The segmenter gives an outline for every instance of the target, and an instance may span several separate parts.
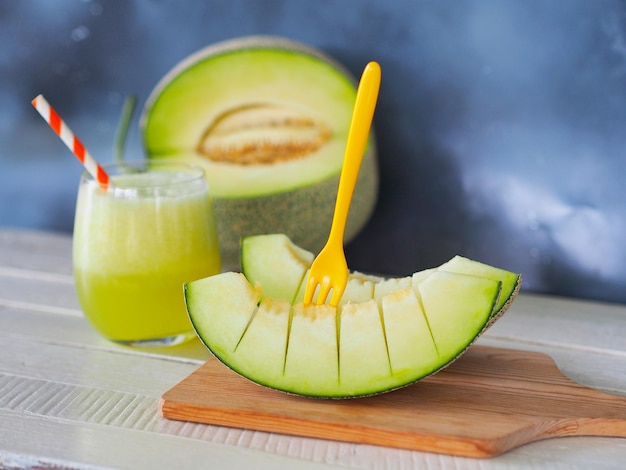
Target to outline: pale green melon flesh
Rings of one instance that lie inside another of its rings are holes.
[[[265,296],[286,300],[295,303],[294,294],[298,291],[304,280],[305,275],[314,258],[313,254],[297,246],[284,234],[265,235],[244,238],[241,245],[242,257],[242,269],[249,279],[264,279],[263,291]],[[266,278],[265,274],[268,266],[276,266],[272,278]],[[281,264],[276,265],[277,261]]]
[[[311,54],[275,47],[250,47],[235,49],[198,57],[195,62],[188,63],[155,90],[146,107],[142,121],[145,150],[151,157],[166,158],[173,156],[193,161],[204,166],[215,198],[245,197],[282,192],[324,180],[339,173],[356,91],[351,79],[329,62]],[[317,152],[303,157],[264,165],[242,165],[217,162],[203,157],[195,150],[207,128],[226,111],[245,107],[251,104],[267,104],[297,107],[306,115],[323,122],[332,130],[332,136]]]
[[[413,283],[411,277],[405,277],[401,278],[397,278],[383,279],[378,282],[374,283],[374,298],[380,303],[384,296],[393,292],[412,287]]]
[[[284,372],[282,367],[267,368],[266,364],[283,364],[287,348],[287,342],[289,327],[289,313],[290,305],[283,301],[265,297],[252,317],[252,322],[246,325],[244,329],[240,334],[239,342],[234,350],[240,360],[239,368],[243,374],[255,374],[255,371],[264,370],[266,374],[257,378],[264,384],[270,386],[283,380]],[[242,311],[249,314],[242,316],[250,321],[249,308],[255,309],[255,305],[249,305],[247,309]],[[220,328],[227,328],[223,324]]]
[[[242,274],[226,273],[185,284],[186,305],[193,325],[204,344],[223,362],[237,372],[255,382],[290,393],[322,397],[349,397],[376,394],[406,385],[432,373],[445,366],[467,348],[489,320],[501,286],[499,281],[462,274],[435,272],[417,285],[387,294],[380,299],[380,305],[373,299],[358,303],[349,302],[336,309],[327,305],[304,307],[302,303],[292,304],[262,296],[261,288],[253,288]]]
[[[349,303],[342,307],[339,325],[339,384],[347,395],[365,394],[372,393],[373,384],[384,387],[389,382],[388,388],[393,388],[393,379],[384,325],[380,309],[375,301],[370,300],[357,305]],[[362,372],[367,369],[367,373]]]
[[[313,396],[333,396],[338,393],[339,385],[339,369],[338,358],[336,309],[326,305],[305,307],[300,303],[294,306],[288,347],[285,361],[283,381],[276,384],[279,389],[294,393]],[[267,363],[266,368],[278,368],[282,367],[282,362],[272,364]],[[256,354],[263,354],[261,348]],[[262,375],[263,371],[254,371]],[[233,356],[231,360],[236,361]]]
[[[389,294],[381,299],[383,318],[389,355],[391,370],[394,376],[400,377],[408,383],[428,374],[449,361],[441,356],[429,325],[428,318],[423,309],[417,292],[410,288],[406,288]]]
[[[514,273],[482,263],[465,258],[457,255],[453,258],[438,268],[441,270],[474,275],[501,281],[503,285],[501,294],[497,304],[494,309],[494,315],[502,310],[519,287],[519,275]]]
[[[189,315],[196,330],[205,331],[211,331],[212,351],[218,356],[230,354],[240,340],[261,298],[261,291],[252,287],[247,283],[247,288],[243,289],[241,275],[231,272],[222,274],[221,278],[211,277],[184,285],[184,290],[186,305],[189,312],[198,312],[204,310],[206,306],[206,301],[210,299],[211,303],[210,307],[213,312],[221,312],[220,316],[210,315]],[[223,294],[218,297],[211,288],[216,285],[224,288]]]

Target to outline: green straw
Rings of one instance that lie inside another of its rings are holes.
[[[116,135],[114,147],[114,152],[117,163],[122,163],[124,160],[125,146],[128,132],[133,114],[136,106],[137,100],[135,95],[130,95],[125,99],[121,116]]]

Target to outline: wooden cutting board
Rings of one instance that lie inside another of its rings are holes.
[[[443,371],[410,386],[378,396],[343,400],[314,399],[294,396],[259,386],[239,376],[215,359],[211,359],[161,397],[160,410],[165,418],[342,441],[369,444],[471,457],[491,457],[532,441],[563,436],[603,436],[626,437],[626,398],[597,391],[577,384],[563,375],[549,356],[538,353],[480,346],[472,346],[465,355]]]

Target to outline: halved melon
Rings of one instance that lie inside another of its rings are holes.
[[[285,38],[252,36],[217,43],[195,53],[180,62],[157,84],[147,101],[140,121],[145,151],[150,159],[173,158],[189,161],[203,166],[210,187],[219,234],[223,263],[226,269],[239,269],[239,243],[244,236],[275,231],[288,234],[297,244],[315,252],[321,248],[329,231],[337,187],[356,91],[356,84],[351,74],[340,64],[319,50]],[[354,237],[371,216],[378,195],[378,174],[374,137],[372,133],[361,167],[346,229],[346,240]]]
[[[417,381],[439,370],[458,358],[497,316],[506,310],[519,289],[520,276],[464,258],[399,279],[386,279],[353,272],[339,306],[304,306],[301,300],[304,281],[313,255],[295,245],[285,235],[265,235],[245,238],[242,245],[242,258],[245,274],[229,272],[185,284],[185,299],[190,318],[199,337],[218,359],[238,373],[257,383],[286,392],[308,396],[340,398],[364,396],[389,391]]]

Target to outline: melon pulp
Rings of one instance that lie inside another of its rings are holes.
[[[519,289],[520,276],[464,258],[399,279],[386,279],[353,272],[339,306],[304,306],[301,300],[306,273],[314,255],[295,245],[285,235],[265,235],[245,238],[242,245],[242,262],[245,274],[228,272],[185,284],[184,292],[188,313],[198,336],[216,357],[233,370],[256,383],[290,393],[315,397],[345,398],[378,394],[407,385],[434,373],[457,359],[488,326],[505,311]]]
[[[141,118],[141,127],[145,151],[149,159],[177,158],[201,165],[205,170],[212,196],[224,267],[228,269],[239,268],[239,250],[241,238],[249,235],[273,232],[286,233],[296,244],[317,252],[323,245],[330,228],[339,175],[356,92],[355,80],[341,65],[318,50],[287,39],[272,37],[245,37],[216,44],[195,53],[178,64],[158,83],[148,99]],[[346,229],[346,240],[353,238],[371,216],[377,198],[378,174],[374,137],[372,133],[361,167]]]

